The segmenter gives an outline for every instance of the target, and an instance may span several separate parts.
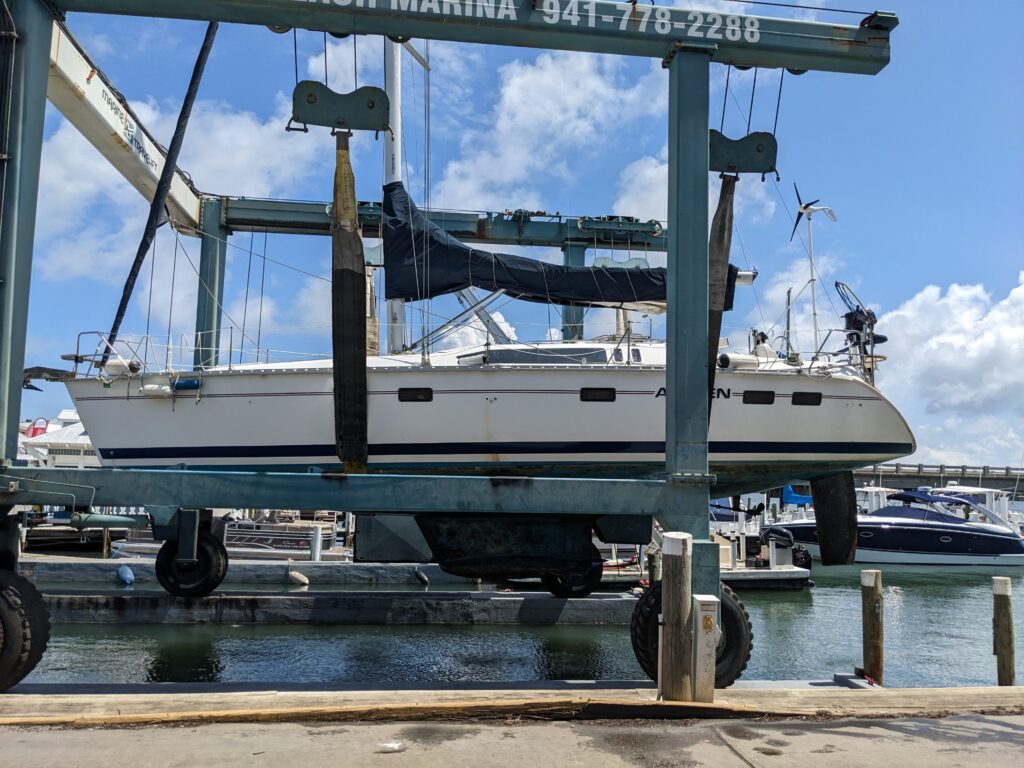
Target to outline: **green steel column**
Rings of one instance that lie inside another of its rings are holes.
[[[564,306],[562,317],[562,334],[563,340],[582,340],[584,332],[584,308],[580,306]],[[585,262],[587,246],[585,243],[570,242],[563,245],[563,264],[567,266],[584,266]]]
[[[197,304],[194,369],[218,365],[223,310],[224,283],[228,230],[225,224],[224,199],[215,197],[204,197],[201,206],[201,247]]]
[[[669,161],[667,275],[667,344],[666,467],[674,486],[673,508],[662,522],[667,530],[686,530],[699,539],[707,537],[708,469],[707,446],[708,420],[707,379],[708,283],[708,147],[710,50],[678,45],[668,66],[670,73],[668,157]],[[692,530],[694,518],[703,521],[702,530]],[[691,529],[681,527],[687,521]]]
[[[10,111],[10,127],[4,171],[3,208],[0,218],[0,434],[4,438],[0,449],[0,463],[17,457],[17,439],[23,377],[32,255],[36,213],[53,16],[41,0],[12,0],[8,3],[17,32]]]

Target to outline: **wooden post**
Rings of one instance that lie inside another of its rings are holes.
[[[110,529],[105,527],[102,532],[102,552],[101,557],[108,560],[111,556],[111,536]]]
[[[872,679],[879,685],[884,685],[884,632],[882,586],[881,570],[863,570],[861,576],[863,655],[863,675]]]
[[[1011,597],[1011,579],[1007,577],[993,577],[994,612],[993,617],[993,652],[997,659],[997,681],[999,686],[1015,686],[1015,664],[1014,633]]]
[[[693,538],[690,534],[671,532],[664,535],[662,547],[662,623],[663,633],[659,647],[660,665],[661,698],[671,701],[693,701],[693,682],[692,577],[691,570],[692,564]]]

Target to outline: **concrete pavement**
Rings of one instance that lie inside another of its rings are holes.
[[[20,768],[63,766],[107,768],[112,764],[129,763],[134,766],[245,766],[249,768],[299,766],[303,768],[381,766],[397,768],[546,768],[691,768],[699,765],[720,768],[883,766],[942,768],[956,766],[1019,766],[1024,748],[1024,716],[971,716],[936,719],[893,719],[813,721],[648,721],[532,722],[519,719],[465,722],[222,724],[196,726],[107,729],[0,728],[0,764]]]

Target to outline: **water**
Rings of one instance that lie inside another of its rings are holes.
[[[127,683],[137,682],[340,683],[377,685],[442,682],[501,682],[558,679],[631,680],[643,677],[631,650],[628,627],[426,627],[157,625],[153,626],[57,625],[46,657],[26,682]],[[885,568],[886,683],[891,687],[990,685],[995,683],[995,662],[991,647],[991,569]],[[834,671],[849,671],[860,662],[860,598],[858,568],[818,569],[813,590],[799,593],[742,592],[756,634],[754,651],[744,679],[827,679]],[[1018,658],[1024,657],[1024,574],[1009,570],[1013,580]]]

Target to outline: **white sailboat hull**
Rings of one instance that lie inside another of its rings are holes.
[[[665,372],[662,366],[582,365],[552,366],[430,366],[386,364],[396,358],[383,358],[385,365],[368,369],[369,470],[389,472],[426,471],[569,475],[641,476],[658,474],[664,467]],[[167,376],[125,377],[108,382],[87,378],[68,381],[68,389],[104,466],[113,468],[170,467],[305,471],[336,466],[332,373],[329,361],[306,368],[265,366],[205,371],[198,390],[169,392]],[[817,377],[759,371],[718,372],[709,437],[711,471],[720,476],[715,493],[730,493],[895,459],[914,451],[914,438],[900,414],[878,391],[854,376]],[[614,402],[584,402],[580,396],[583,388],[614,390]],[[744,391],[774,392],[772,404],[744,403]],[[398,391],[429,390],[431,400],[420,402],[401,402]],[[818,405],[793,404],[793,393],[821,393]]]

